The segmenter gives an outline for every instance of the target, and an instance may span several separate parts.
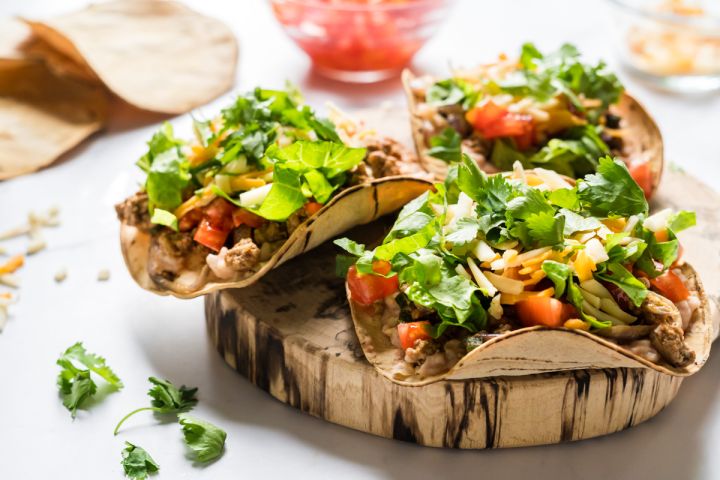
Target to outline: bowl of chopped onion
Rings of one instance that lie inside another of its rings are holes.
[[[683,93],[704,93],[720,90],[720,2],[708,0],[607,0],[613,13],[613,25],[616,30],[615,43],[623,65],[633,73],[645,80],[663,89]]]

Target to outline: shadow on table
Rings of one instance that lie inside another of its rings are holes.
[[[487,478],[517,478],[538,480],[564,478],[600,479],[645,478],[696,478],[703,453],[708,447],[703,446],[703,426],[717,401],[720,379],[716,373],[720,367],[720,355],[714,354],[701,372],[685,381],[675,401],[656,417],[634,428],[605,437],[561,445],[488,451],[442,450],[384,439],[337,426],[306,415],[275,400],[266,393],[256,388],[224,363],[209,340],[202,340],[196,335],[185,335],[180,338],[148,338],[139,334],[138,339],[159,375],[197,384],[200,388],[201,404],[233,422],[280,430],[328,454],[370,468],[379,478],[461,478],[469,475]],[[173,345],[171,349],[156,348],[160,342]]]

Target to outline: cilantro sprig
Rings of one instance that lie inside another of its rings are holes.
[[[135,480],[144,480],[148,478],[150,474],[158,472],[160,467],[158,463],[152,458],[146,450],[138,446],[126,441],[125,446],[122,452],[122,459],[121,463],[126,477]]]
[[[208,422],[186,414],[180,414],[178,418],[181,425],[185,443],[191,450],[194,454],[195,460],[202,463],[211,461],[219,457],[223,451],[227,433],[218,427]]]
[[[63,405],[70,411],[73,418],[75,418],[77,411],[85,402],[97,393],[97,385],[92,377],[93,373],[103,379],[116,390],[122,389],[123,385],[120,379],[106,363],[104,358],[95,354],[87,352],[81,341],[67,348],[57,361],[57,365],[61,367],[61,371],[57,378],[57,382],[63,401]]]
[[[151,397],[151,406],[138,408],[129,413],[122,418],[114,429],[113,434],[116,435],[122,425],[127,419],[136,414],[143,411],[151,411],[161,414],[170,414],[183,412],[191,410],[196,405],[198,401],[196,397],[197,388],[189,388],[184,385],[178,388],[173,383],[168,380],[163,380],[156,377],[149,377],[148,380],[152,385],[147,394]]]

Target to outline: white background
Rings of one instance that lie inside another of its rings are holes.
[[[675,402],[656,418],[627,432],[573,444],[499,451],[443,451],[376,438],[317,420],[283,405],[256,388],[224,364],[206,338],[201,299],[186,301],[157,297],[134,286],[124,268],[119,251],[113,205],[135,190],[142,176],[132,163],[141,155],[158,119],[145,119],[145,127],[132,120],[115,122],[109,130],[93,138],[58,164],[39,173],[0,183],[0,230],[22,222],[27,211],[57,205],[62,209],[62,227],[45,232],[50,248],[31,258],[21,272],[21,298],[0,338],[0,479],[27,478],[121,479],[120,452],[125,439],[145,447],[161,465],[160,478],[481,478],[556,479],[720,478],[720,400],[718,396],[720,356],[716,353],[701,372],[686,381]],[[461,1],[439,33],[415,59],[415,70],[445,73],[449,62],[468,65],[494,57],[499,51],[514,52],[523,41],[531,39],[547,50],[570,40],[590,57],[605,57],[613,63],[608,16],[603,3],[592,1]],[[397,80],[373,86],[348,87],[311,76],[308,61],[282,33],[263,0],[227,2],[200,0],[190,2],[200,11],[223,18],[237,33],[241,49],[237,88],[243,90],[258,84],[280,88],[286,78],[300,85],[311,104],[321,106],[328,99],[348,109],[372,106],[389,99],[403,105]],[[682,99],[650,91],[623,75],[626,85],[653,113],[665,136],[667,158],[720,190],[720,97]],[[172,423],[158,426],[150,414],[137,415],[117,438],[112,436],[113,425],[125,412],[148,403],[146,378],[152,374],[199,387],[201,401],[195,413],[228,431],[227,451],[222,459],[202,469],[185,459],[179,427]],[[57,397],[55,361],[62,349],[81,339],[91,351],[105,355],[127,386],[72,419]],[[0,14],[39,17],[82,5],[84,1],[4,1],[0,2]],[[179,132],[189,133],[188,115],[172,120]],[[58,286],[52,276],[63,266],[70,272],[66,281]],[[111,281],[99,284],[95,277],[101,268],[111,269]],[[202,110],[211,114],[231,98],[230,93]],[[26,240],[7,245],[19,251]]]

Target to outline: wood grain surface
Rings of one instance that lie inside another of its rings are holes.
[[[243,289],[214,292],[204,298],[208,333],[226,362],[253,383],[277,399],[304,412],[347,427],[377,435],[430,446],[474,449],[525,446],[578,440],[611,433],[639,424],[655,415],[674,399],[683,380],[648,369],[623,368],[574,371],[514,377],[445,381],[423,386],[409,387],[394,384],[377,373],[364,358],[351,322],[342,279],[334,275],[335,248],[326,244],[277,268],[256,284]],[[720,300],[720,196],[706,185],[670,165],[664,172],[663,181],[650,206],[654,211],[667,207],[697,211],[698,226],[681,234],[686,259],[698,269],[709,297],[717,338]],[[360,114],[369,126],[411,144],[408,115],[400,108],[366,110]],[[348,235],[360,241],[373,242],[392,222],[392,217],[355,230]]]
[[[253,383],[279,400],[312,415],[334,423],[376,435],[437,447],[470,448],[497,448],[556,443],[599,436],[628,428],[654,416],[675,397],[683,380],[646,369],[608,369],[474,380],[445,381],[419,387],[398,386],[381,376],[367,363],[357,342],[344,295],[344,281],[334,275],[334,247],[325,245],[272,271],[258,283],[244,289],[214,292],[205,298],[207,326],[210,336],[226,362]],[[363,229],[353,232],[353,236],[362,238]]]

